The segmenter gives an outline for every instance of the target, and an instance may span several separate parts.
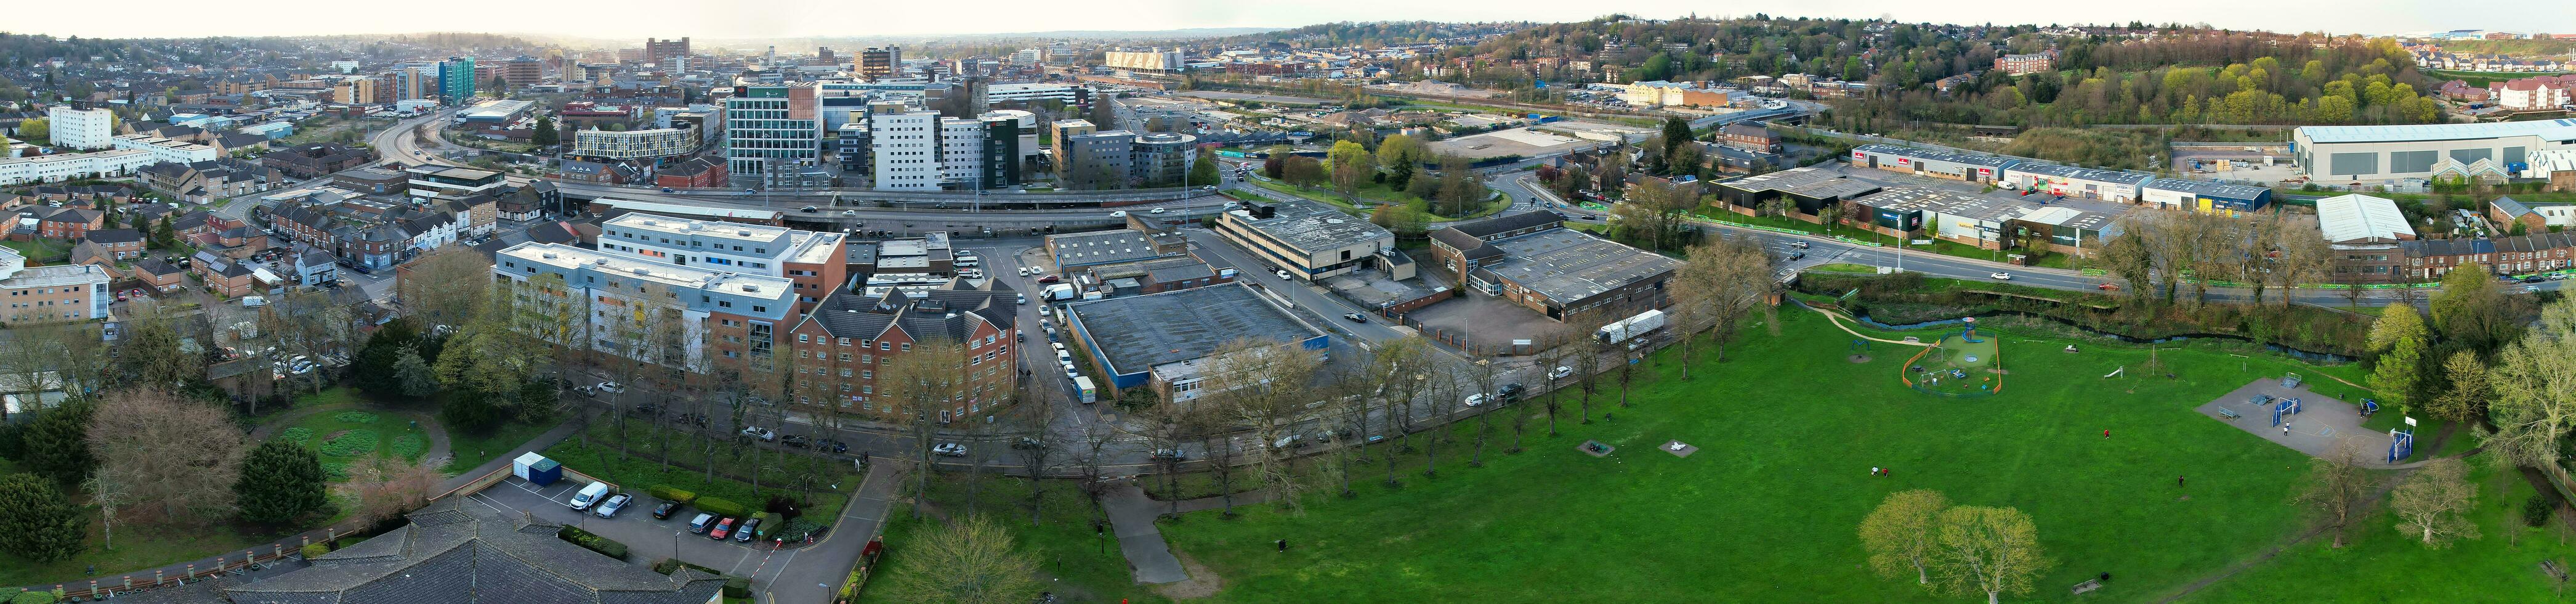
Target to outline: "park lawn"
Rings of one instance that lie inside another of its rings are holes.
[[[1704,211],[1697,216],[1705,219],[1793,230],[1813,234],[1836,236],[1855,241],[1892,246],[1900,243],[1896,237],[1844,225],[1835,225],[1829,229],[1821,225],[1778,216],[1750,216],[1727,211]],[[1955,257],[1996,262],[2009,262],[2008,252],[1980,248],[1947,240],[1935,238],[1929,246],[1908,243],[1902,246],[1907,253],[1929,253]],[[2078,268],[2085,263],[2083,259],[2060,253],[2048,253],[2037,258],[2033,265],[2051,268]]]
[[[506,454],[525,444],[553,427],[548,425],[534,425],[510,422],[486,430],[472,431],[456,428],[449,428],[451,455],[449,461],[441,467],[441,473],[451,476],[459,475],[472,470],[498,456]]]
[[[2067,341],[2000,335],[2013,386],[1984,398],[1938,398],[1906,390],[1895,377],[1905,353],[1882,343],[1866,365],[1846,361],[1849,338],[1812,311],[1782,310],[1779,337],[1755,320],[1722,364],[1702,346],[1693,380],[1657,376],[1679,361],[1672,348],[1657,354],[1638,381],[1633,409],[1616,409],[1617,420],[1563,424],[1564,436],[1547,438],[1535,420],[1528,451],[1514,456],[1489,451],[1487,467],[1469,468],[1465,438],[1452,438],[1437,481],[1407,469],[1401,490],[1377,485],[1377,466],[1361,467],[1358,498],[1311,495],[1301,517],[1253,504],[1235,521],[1204,512],[1162,525],[1176,552],[1198,559],[1225,579],[1217,602],[1407,601],[1943,601],[1905,579],[1882,579],[1867,571],[1854,528],[1890,492],[1937,488],[1959,504],[2015,507],[2031,515],[2055,570],[2037,580],[2039,600],[2067,600],[2067,587],[2106,570],[2121,578],[2096,598],[2144,600],[2265,550],[2305,524],[2305,510],[2284,505],[2305,469],[2307,457],[2190,410],[2249,381],[2292,371],[2357,379],[2356,369],[2314,367],[2278,356],[2237,357],[2197,344],[2162,349],[2159,358],[2177,378],[2101,378],[2116,368],[2147,363],[2147,350],[2088,342],[2081,356],[2057,352]],[[1599,460],[1572,450],[1589,438],[1623,448]],[[1702,448],[1687,459],[1654,448],[1674,438]],[[1868,477],[1870,467],[1891,467],[1890,477]],[[1286,555],[1271,547],[1281,537],[1293,542]]]
[[[861,479],[848,462],[773,451],[761,454],[757,462],[774,470],[764,473],[758,498],[751,484],[733,477],[747,476],[751,461],[731,455],[715,456],[716,476],[710,481],[704,465],[709,458],[697,436],[674,435],[673,466],[665,470],[657,451],[658,440],[647,435],[655,428],[632,426],[626,441],[632,454],[620,454],[612,421],[601,421],[590,427],[590,444],[571,437],[543,450],[542,454],[574,470],[617,484],[621,490],[640,493],[657,483],[691,491],[699,497],[719,497],[759,510],[773,495],[804,495],[809,484],[811,494],[801,515],[826,523],[837,517]]]
[[[407,464],[417,463],[431,445],[426,431],[399,414],[351,407],[334,410],[330,408],[311,414],[280,430],[270,439],[299,442],[316,451],[320,458],[324,471],[333,482],[345,482],[352,472],[372,458],[394,458]]]
[[[1028,506],[1031,481],[997,476],[984,479],[978,490],[974,512],[1003,524],[1015,537],[1017,551],[1035,559],[1043,587],[1067,602],[1126,602],[1145,604],[1171,601],[1148,587],[1136,584],[1114,537],[1103,537],[1093,532],[1092,521],[1102,517],[1073,480],[1046,480],[1039,483],[1045,491],[1042,523],[1032,524]],[[889,510],[884,538],[887,553],[878,566],[882,574],[871,579],[858,601],[864,603],[895,602],[884,595],[907,546],[922,538],[942,521],[936,515],[914,520],[910,503],[900,500]],[[968,514],[968,478],[953,472],[932,479],[928,500],[938,512],[953,520]],[[914,483],[907,481],[904,487],[909,494]]]
[[[1879,272],[1877,267],[1848,263],[1830,263],[1811,267],[1807,270],[1827,272],[1865,274],[1875,274]]]
[[[68,256],[71,246],[56,240],[46,239],[32,239],[25,241],[0,241],[0,246],[6,246],[27,260],[29,265],[56,262]]]
[[[143,571],[137,582],[149,581],[149,569],[227,554],[236,557],[257,546],[262,554],[271,553],[265,548],[268,543],[311,527],[291,527],[276,529],[250,527],[227,522],[204,528],[172,528],[136,523],[120,523],[115,526],[115,550],[102,550],[103,528],[97,509],[87,505],[83,495],[83,515],[87,523],[86,550],[71,559],[41,565],[11,553],[0,552],[0,587],[44,584],[83,585],[92,578],[106,584],[117,582],[124,572]],[[84,574],[94,566],[96,575]]]
[[[2563,601],[2537,563],[2554,559],[2563,565],[2576,558],[2576,549],[2560,518],[2560,530],[2527,527],[2521,520],[2521,507],[2536,489],[2518,473],[2505,468],[2492,456],[2469,457],[2471,482],[2480,489],[2469,517],[2478,524],[2482,539],[2455,541],[2446,549],[2427,549],[2413,535],[2400,533],[2383,497],[2377,510],[2347,527],[2347,546],[2333,549],[2331,534],[2320,534],[2288,549],[2279,556],[2190,595],[2184,602],[2540,602]],[[2381,472],[2381,479],[2394,479],[2395,472]]]

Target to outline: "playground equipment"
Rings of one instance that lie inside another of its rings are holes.
[[[2387,459],[2387,463],[2395,463],[2411,456],[2413,445],[2413,436],[2411,430],[2401,429],[2390,429],[2390,435],[2392,439]]]
[[[2363,397],[2360,412],[2362,417],[2367,418],[2374,414],[2380,407],[2379,403],[2373,399]]]
[[[2300,399],[2292,397],[2278,399],[2274,404],[2273,411],[2272,426],[2281,426],[2286,415],[2293,415],[2301,412]]]

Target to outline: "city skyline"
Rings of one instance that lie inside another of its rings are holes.
[[[1217,3],[1159,0],[1123,4],[1120,11],[1064,11],[1064,5],[1008,0],[979,5],[983,10],[1034,17],[1026,19],[962,19],[956,7],[939,4],[776,3],[756,12],[708,10],[703,4],[658,0],[641,0],[605,19],[584,6],[530,5],[474,0],[443,3],[437,11],[346,13],[344,5],[302,0],[283,0],[266,11],[206,14],[184,20],[98,19],[96,12],[58,3],[14,8],[8,32],[107,38],[372,34],[460,31],[575,35],[588,38],[694,37],[711,42],[773,38],[978,35],[1059,31],[1155,31],[1202,28],[1257,27],[1289,28],[1341,21],[1578,21],[1616,12],[1648,18],[1748,15],[1758,12],[1827,18],[1890,18],[1911,22],[2042,24],[2165,22],[2206,23],[2224,28],[2382,35],[2455,29],[2497,29],[2514,25],[2576,22],[2576,6],[2531,5],[2513,19],[2466,17],[2442,4],[2420,1],[2351,6],[2304,2],[2249,5],[2215,0],[2185,0],[2146,10],[2120,5],[2007,0],[1975,13],[1899,0],[1825,0],[1790,7],[1641,0],[1607,5],[1518,1],[1431,0],[1397,5],[1344,1],[1287,3]],[[180,3],[157,0],[139,3],[147,14],[156,5],[182,10]],[[512,11],[526,19],[492,19],[494,11]],[[334,15],[327,19],[295,20],[278,15]],[[699,13],[676,23],[666,16],[683,11]],[[536,27],[530,23],[578,23],[577,27]]]

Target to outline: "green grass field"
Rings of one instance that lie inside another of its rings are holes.
[[[2491,456],[2472,457],[2471,481],[2480,488],[2471,517],[2480,526],[2481,540],[2456,542],[2447,549],[2430,549],[2396,530],[2396,520],[2382,508],[2349,527],[2347,547],[2335,549],[2329,536],[2323,535],[2284,551],[2282,555],[2192,595],[2186,602],[2564,602],[2538,567],[2539,560],[2552,559],[2563,565],[2576,558],[2575,536],[2563,530],[2526,527],[2519,510],[2535,489],[2515,473],[2501,469]]]
[[[984,480],[970,502],[969,489],[962,476],[952,473],[932,478],[928,500],[941,513],[953,519],[963,517],[970,509],[1006,526],[1018,541],[1018,549],[1038,561],[1041,581],[1065,602],[1127,602],[1142,604],[1171,601],[1131,580],[1127,564],[1114,538],[1097,536],[1090,526],[1097,510],[1072,481],[1051,480],[1040,483],[1045,490],[1042,520],[1034,525],[1028,507],[1031,483],[1023,479],[995,477]],[[907,544],[916,542],[942,520],[933,516],[914,521],[909,501],[899,501],[889,510],[885,535],[888,552],[881,562],[883,571],[868,584],[877,591],[863,591],[859,603],[894,603],[883,591]]]
[[[2100,377],[2118,367],[2146,364],[2148,350],[2088,344],[2080,355],[2059,352],[2066,342],[1997,334],[2013,371],[2013,388],[1990,398],[1956,399],[1913,393],[1894,379],[1902,354],[1882,353],[1865,365],[1846,361],[1848,336],[1813,313],[1784,309],[1778,336],[1751,325],[1723,364],[1702,348],[1693,380],[1667,376],[1679,357],[1670,349],[1655,356],[1636,386],[1636,407],[1616,410],[1616,420],[1564,425],[1564,436],[1549,438],[1533,427],[1528,451],[1512,456],[1489,451],[1487,467],[1467,467],[1465,426],[1453,427],[1438,480],[1419,475],[1420,454],[1407,455],[1403,488],[1379,486],[1380,465],[1360,467],[1359,497],[1312,496],[1300,517],[1257,504],[1233,521],[1203,512],[1163,525],[1175,551],[1222,576],[1221,602],[1413,601],[1796,602],[1964,601],[1930,595],[1909,580],[1883,579],[1866,570],[1854,527],[1886,494],[1912,488],[1938,489],[1960,504],[2018,507],[2035,518],[2046,554],[2059,562],[2025,601],[2068,601],[2067,587],[2106,570],[2120,578],[2084,601],[2153,601],[2282,542],[2306,526],[2304,510],[2285,504],[2304,471],[2306,457],[2189,410],[2248,381],[2297,370],[2325,395],[2357,395],[2332,377],[2359,381],[2354,367],[2316,367],[2277,357],[2239,357],[2198,346],[2166,347],[2157,356],[2176,377]],[[1589,438],[1622,447],[1609,458],[1592,458],[1572,449]],[[1691,458],[1675,458],[1655,446],[1674,438],[1701,447]],[[1295,544],[1285,555],[1271,547],[1281,537]],[[1873,466],[1891,468],[1889,477],[1868,476]]]
[[[399,415],[351,407],[337,411],[325,410],[305,417],[275,434],[271,439],[299,442],[319,453],[324,471],[334,483],[348,480],[351,471],[378,457],[398,458],[407,463],[417,463],[430,445],[425,431]]]

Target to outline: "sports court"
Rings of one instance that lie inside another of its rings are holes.
[[[2419,455],[2400,455],[2391,460],[2394,453],[2414,454],[2411,444],[2394,446],[2399,439],[2412,440],[2412,434],[2393,435],[2389,432],[2363,428],[2365,418],[2362,406],[2323,395],[2291,380],[2276,377],[2258,379],[2196,409],[2204,415],[2230,424],[2272,442],[2321,458],[2331,454],[2338,441],[2357,439],[2363,452],[2364,467],[2389,468],[2424,459]]]

